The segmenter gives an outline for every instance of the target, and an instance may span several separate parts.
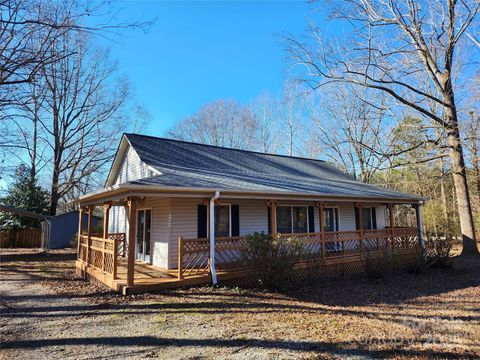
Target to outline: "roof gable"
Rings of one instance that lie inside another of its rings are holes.
[[[141,159],[136,150],[130,143],[127,137],[123,135],[107,178],[105,186],[111,186],[115,184],[135,180],[156,174],[161,174],[158,171],[150,166]]]

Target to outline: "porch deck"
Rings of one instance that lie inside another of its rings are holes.
[[[98,281],[111,288],[125,295],[157,291],[165,289],[178,288],[203,284],[208,284],[211,280],[210,273],[203,273],[187,276],[181,279],[178,278],[178,271],[163,269],[138,260],[135,262],[134,285],[127,285],[127,274],[128,264],[126,258],[120,258],[117,263],[117,278],[114,280],[102,271],[93,267],[87,267],[83,269],[83,273],[87,278]],[[225,280],[239,278],[245,275],[243,271],[217,271],[217,276],[219,280]],[[76,265],[79,270],[82,268],[82,261],[77,261]]]
[[[96,245],[85,246],[89,243],[81,237],[81,249],[88,247],[88,251],[80,251],[80,258],[76,264],[79,271],[85,277],[99,281],[116,291],[127,294],[158,291],[164,289],[184,287],[211,283],[209,268],[209,239],[179,239],[179,256],[178,269],[167,270],[136,260],[134,267],[133,283],[128,284],[128,258],[124,255],[125,237],[117,234],[110,234],[111,239],[90,238]],[[385,251],[401,255],[411,254],[418,249],[418,228],[396,228],[373,230],[366,232],[349,231],[324,233],[295,234],[302,239],[308,251],[301,260],[296,263],[295,270],[307,270],[315,264],[321,265],[321,270],[331,274],[340,271],[334,266],[343,266],[342,272],[349,269],[359,270],[366,254],[383,256]],[[248,276],[249,271],[242,265],[238,257],[240,252],[246,245],[245,237],[216,238],[217,277],[219,281],[232,280]],[[314,266],[314,271],[318,272],[320,268]]]

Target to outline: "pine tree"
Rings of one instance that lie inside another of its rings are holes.
[[[37,184],[36,178],[31,176],[30,168],[22,164],[16,170],[14,176],[15,180],[9,188],[5,197],[0,199],[0,203],[5,206],[9,206],[25,210],[44,215],[48,215],[49,197],[48,193]],[[0,228],[2,229],[39,227],[40,225],[37,220],[19,216],[8,212],[0,212]]]

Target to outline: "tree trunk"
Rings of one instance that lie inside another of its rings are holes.
[[[450,147],[450,156],[455,190],[462,237],[463,247],[462,254],[479,254],[475,238],[475,232],[473,219],[473,215],[467,181],[466,170],[465,166],[462,146],[460,140],[458,125],[456,127],[455,115],[447,114],[447,116],[454,121],[449,121],[449,124],[455,124],[447,129],[447,140]]]
[[[479,150],[477,147],[477,141],[476,139],[478,135],[477,132],[480,131],[480,115],[477,116],[476,120],[474,120],[474,115],[471,111],[471,132],[470,137],[471,145],[472,163],[474,172],[474,176],[476,187],[477,197],[478,195],[480,199],[480,167]]]
[[[38,122],[37,111],[37,106],[35,102],[35,106],[33,122],[33,140],[32,138],[33,143],[32,147],[31,161],[30,176],[32,184],[35,184],[36,176],[36,165],[37,157],[38,131],[37,126]]]
[[[448,225],[448,204],[446,191],[445,186],[445,175],[444,158],[440,158],[440,164],[441,176],[440,185],[442,204],[442,209],[445,222],[446,225]]]
[[[58,170],[56,167],[53,172],[51,191],[50,198],[50,204],[49,215],[52,216],[56,215],[56,212],[58,204],[59,197],[58,195],[59,181],[59,177]]]

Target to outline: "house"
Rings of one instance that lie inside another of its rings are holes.
[[[88,213],[90,219],[94,207],[104,207],[103,234],[93,234],[91,221],[87,226],[80,225],[77,268],[82,275],[102,282],[114,289],[127,293],[146,291],[154,289],[220,281],[246,275],[248,269],[243,269],[239,256],[247,234],[263,231],[276,236],[295,234],[304,241],[313,258],[326,265],[362,261],[366,251],[389,249],[408,252],[421,246],[421,221],[419,207],[423,200],[415,196],[362,183],[324,161],[225,148],[135,134],[124,134],[122,138],[103,190],[83,196],[79,200],[81,214]],[[417,216],[417,227],[397,227],[393,221],[393,207],[401,204],[412,206]]]

